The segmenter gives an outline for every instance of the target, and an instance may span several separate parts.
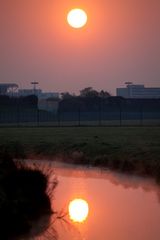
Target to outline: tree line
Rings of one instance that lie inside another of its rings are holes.
[[[102,111],[106,112],[111,111],[123,111],[130,112],[128,111],[139,112],[145,111],[150,112],[159,112],[160,110],[160,99],[126,99],[122,97],[116,96],[111,96],[111,94],[107,91],[103,91],[105,90],[98,91],[92,88],[93,87],[88,87],[81,90],[79,95],[72,94],[68,92],[65,92],[61,94],[62,98],[59,104],[59,111],[62,112],[75,112],[79,111],[90,112],[98,112]]]
[[[96,97],[107,98],[111,96],[111,94],[107,91],[103,91],[105,90],[98,91],[94,89],[91,87],[87,87],[85,88],[81,90],[80,89],[80,94],[77,96],[74,94],[72,94],[68,92],[62,92],[61,94],[62,100],[76,97],[82,97],[92,98]]]

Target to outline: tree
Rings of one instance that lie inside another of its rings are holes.
[[[99,96],[102,98],[107,98],[111,96],[109,92],[102,90],[99,92]]]
[[[69,99],[75,97],[75,95],[73,94],[68,93],[70,92],[62,92],[61,94],[62,100],[67,99]]]
[[[83,97],[98,97],[99,94],[98,91],[94,90],[92,87],[88,87],[83,89],[80,91],[80,96]]]
[[[95,91],[92,87],[88,87],[83,89],[80,91],[80,96],[83,97],[96,97],[107,98],[111,96],[109,93],[109,92],[102,90],[99,92],[96,90]]]

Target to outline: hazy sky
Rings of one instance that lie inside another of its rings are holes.
[[[85,87],[92,86],[98,90],[102,89],[107,90],[114,94],[116,87],[123,86],[125,81],[132,81],[135,83],[142,83],[148,86],[160,86],[160,0],[56,0],[0,0],[0,82],[14,82],[19,84],[21,88],[30,87],[30,82],[35,80],[39,82],[41,88],[48,91],[65,91],[76,92]],[[66,21],[67,12],[73,7],[79,7],[84,9],[88,14],[89,20],[85,28],[79,30],[71,28]]]

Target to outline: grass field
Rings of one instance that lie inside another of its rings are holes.
[[[10,152],[15,157],[29,157],[34,156],[38,158],[44,157],[47,158],[53,158],[56,156],[60,156],[66,160],[76,163],[89,164],[96,166],[103,166],[124,171],[147,175],[160,176],[160,127],[72,127],[52,128],[0,128],[0,150]]]

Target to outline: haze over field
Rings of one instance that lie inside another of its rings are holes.
[[[148,86],[160,86],[160,30],[159,26],[160,20],[160,0],[154,0],[78,0],[76,1],[70,0],[0,0],[0,32],[1,36],[0,45],[0,82],[16,82],[22,87],[29,87],[30,82],[34,80],[39,81],[40,85],[44,90],[77,92],[84,87],[91,86],[98,90],[104,89],[114,94],[115,88],[123,85],[125,81],[132,81],[135,83],[142,83]],[[85,27],[77,30],[72,28],[67,24],[66,17],[69,10],[76,7],[84,8],[88,15],[88,22]]]

